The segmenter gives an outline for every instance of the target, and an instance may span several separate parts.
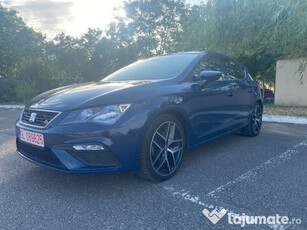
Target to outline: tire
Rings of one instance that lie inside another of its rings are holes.
[[[167,114],[163,114],[158,117],[152,122],[147,131],[143,142],[142,149],[140,155],[140,167],[137,173],[141,178],[157,182],[164,181],[169,179],[175,175],[179,168],[181,164],[182,158],[185,148],[185,136],[184,131],[181,124],[176,117]]]
[[[252,112],[249,119],[249,123],[246,127],[241,130],[242,135],[247,136],[253,137],[257,136],[260,132],[262,124],[262,116],[263,110],[262,105],[258,102],[257,101],[253,108]]]

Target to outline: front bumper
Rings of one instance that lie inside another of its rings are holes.
[[[143,125],[137,120],[133,122],[130,118],[127,123],[112,127],[112,128],[97,124],[84,124],[65,126],[56,126],[46,129],[38,129],[26,126],[17,121],[16,126],[16,140],[17,150],[20,155],[26,159],[36,164],[62,172],[75,173],[96,173],[105,172],[128,171],[132,171],[137,169],[139,164],[139,155],[141,143],[142,129]],[[23,142],[18,139],[18,132],[19,128],[44,134],[45,146],[44,148],[39,147]],[[78,151],[73,149],[72,145],[90,143],[102,145],[105,150],[89,151]]]
[[[18,153],[24,158],[32,162],[45,167],[59,171],[63,172],[72,173],[87,173],[104,172],[108,172],[121,171],[122,166],[116,158],[111,153],[107,151],[85,152],[81,153],[82,155],[78,156],[78,154],[72,155],[73,153],[62,150],[51,149],[46,147],[45,148],[41,148],[25,143],[21,141],[16,138],[16,144]]]

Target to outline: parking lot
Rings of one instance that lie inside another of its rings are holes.
[[[14,124],[21,110],[0,110],[0,229],[239,229],[238,225],[230,225],[227,221],[227,216],[223,217],[218,223],[214,224],[207,219],[202,212],[205,207],[211,212],[214,208],[226,210],[232,215],[244,213],[249,216],[271,216],[277,214],[291,218],[299,218],[301,223],[282,225],[275,224],[259,225],[247,225],[245,229],[307,229],[307,125],[264,123],[261,134],[255,138],[245,137],[235,134],[195,149],[186,153],[181,167],[176,176],[168,181],[161,183],[154,183],[142,180],[135,176],[133,172],[110,174],[80,175],[70,175],[57,172],[37,166],[21,158],[16,152],[14,130]]]

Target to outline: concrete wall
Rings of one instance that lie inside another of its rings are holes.
[[[303,73],[303,82],[301,85],[300,78],[300,74],[298,70],[301,63],[302,63],[303,59],[294,59],[292,60],[278,60],[276,66],[275,94],[275,105],[292,106],[307,106],[307,67]]]

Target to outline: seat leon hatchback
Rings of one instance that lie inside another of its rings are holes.
[[[179,168],[186,151],[191,148],[235,132],[239,132],[247,136],[257,136],[260,132],[262,121],[262,99],[258,84],[253,80],[245,67],[235,60],[221,54],[210,52],[188,52],[154,57],[136,62],[113,73],[100,81],[67,86],[46,92],[37,96],[25,106],[16,124],[17,148],[20,155],[26,159],[42,166],[64,172],[73,173],[92,173],[103,172],[136,171],[141,177],[155,181],[162,181],[171,178]]]

